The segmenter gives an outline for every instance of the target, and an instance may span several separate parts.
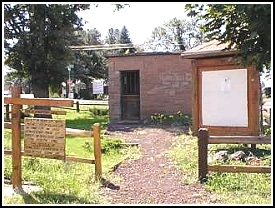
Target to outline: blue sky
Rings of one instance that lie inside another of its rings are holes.
[[[129,32],[131,40],[135,44],[140,44],[144,43],[147,39],[151,37],[152,32],[155,27],[162,26],[167,22],[173,18],[183,19],[187,17],[184,7],[185,7],[185,2],[121,2],[121,4],[129,4],[130,7],[127,6],[123,9],[114,12],[115,7],[112,2],[98,2],[99,6],[97,8],[91,3],[90,10],[82,11],[79,15],[85,20],[90,21],[84,27],[84,29],[91,29],[96,28],[101,34],[101,40],[105,39],[109,28],[112,28],[121,30],[125,25]]]

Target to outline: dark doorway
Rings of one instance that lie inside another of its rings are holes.
[[[121,81],[121,107],[122,111],[121,116],[122,120],[139,120],[140,118],[140,79],[139,70],[133,70],[129,71],[121,71],[120,75]]]

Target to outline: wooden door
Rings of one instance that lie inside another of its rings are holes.
[[[139,70],[132,70],[130,71],[121,71],[120,77],[121,79],[121,108],[122,110],[121,115],[121,119],[124,120],[139,120],[140,118],[140,79]]]

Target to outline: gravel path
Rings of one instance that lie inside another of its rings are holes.
[[[213,204],[218,202],[213,195],[205,190],[203,188],[200,183],[189,185],[181,183],[181,177],[180,173],[176,168],[171,160],[166,156],[166,152],[169,148],[180,131],[178,129],[149,127],[133,125],[124,125],[118,124],[116,125],[109,126],[107,133],[113,138],[123,138],[125,141],[138,143],[142,152],[142,156],[137,160],[131,161],[127,161],[119,166],[113,173],[122,178],[121,182],[112,186],[106,186],[101,189],[102,193],[108,199],[110,204]]]

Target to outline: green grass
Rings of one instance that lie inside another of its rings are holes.
[[[63,161],[52,159],[23,157],[22,162],[23,169],[22,172],[23,181],[31,182],[41,187],[41,191],[36,191],[26,195],[17,195],[10,197],[4,197],[4,204],[105,204],[109,202],[100,194],[100,184],[94,177],[94,164],[89,164]],[[202,185],[208,190],[212,192],[221,204],[271,204],[271,174],[253,173],[224,173],[210,172],[208,176],[208,180]],[[66,122],[66,127],[90,130],[94,123],[100,123],[101,130],[102,160],[103,178],[115,183],[121,179],[111,175],[110,173],[116,165],[120,163],[127,158],[136,159],[140,156],[140,150],[136,147],[130,147],[126,148],[121,145],[121,140],[106,137],[103,134],[109,121],[107,115],[95,115],[93,108],[90,112],[86,105],[86,110],[82,109],[79,114],[74,110],[67,109]],[[178,136],[177,140],[168,151],[168,155],[174,160],[180,171],[182,171],[182,182],[187,184],[198,183],[198,154],[197,137],[189,135],[183,134]],[[245,151],[247,154],[250,150],[256,156],[261,158],[261,165],[271,165],[271,145],[257,145],[256,152],[241,145],[209,145],[209,162],[214,153],[220,150],[227,150],[229,154],[239,150]],[[74,156],[89,158],[93,158],[93,139],[75,136],[66,136],[66,154]],[[8,155],[4,157],[4,177],[10,180],[12,171],[11,156]],[[5,128],[4,133],[4,149],[11,149],[11,131]],[[220,162],[214,162],[218,164],[246,164],[246,162],[228,160],[222,163]],[[55,118],[64,119],[64,116],[56,116]]]
[[[4,196],[4,204],[106,204],[108,201],[101,196],[99,187],[101,186],[100,182],[95,179],[95,168],[94,164],[81,163],[77,162],[71,162],[53,159],[22,156],[22,176],[23,182],[30,182],[40,187],[41,190],[30,193],[32,194],[9,196]],[[89,111],[81,111],[78,113],[74,110],[66,109],[67,113],[66,118],[66,127],[90,130],[94,123],[100,123],[101,130],[102,162],[102,177],[107,180],[111,181],[115,183],[119,179],[111,177],[110,171],[118,164],[127,158],[134,159],[138,158],[140,154],[138,147],[127,147],[120,145],[122,140],[110,138],[103,135],[108,120],[108,116],[97,116],[93,113]],[[66,136],[66,145],[65,147],[67,155],[94,159],[93,146],[93,138],[82,137],[78,136]],[[11,155],[5,155],[4,160],[4,175],[5,179],[11,179],[12,172]],[[4,129],[4,149],[11,149],[11,129]],[[53,117],[55,118],[64,119],[61,115]],[[23,150],[23,139],[21,140]]]
[[[102,203],[105,201],[100,196],[98,188],[99,184],[97,181],[93,180],[93,169],[91,164],[73,163],[69,163],[62,161],[50,159],[38,158],[23,157],[22,166],[23,166],[22,173],[23,180],[30,182],[39,186],[43,190],[34,192],[26,196],[22,196],[21,203],[25,204],[31,201],[38,204],[93,204]],[[5,157],[5,162],[6,166],[12,165],[7,161],[10,161],[8,157]],[[6,170],[12,169],[5,167],[5,177],[9,177],[10,174],[6,173]],[[5,197],[5,203],[10,203],[10,197]]]
[[[91,111],[96,107],[91,105],[89,109],[87,106],[81,106],[80,110],[81,111],[77,113],[75,109],[66,109],[67,114],[66,112],[65,118],[64,115],[54,115],[54,118],[61,119],[67,118],[66,119],[66,127],[69,128],[80,129],[87,130],[91,130],[94,123],[99,123],[101,128],[101,129],[105,129],[109,121],[109,116],[107,115],[94,115],[93,111],[92,113]],[[106,107],[107,106],[103,106],[99,107],[99,106],[96,108],[101,109],[105,109]],[[90,112],[89,110],[90,108],[91,110]]]
[[[206,189],[211,191],[222,204],[271,204],[271,173],[245,173],[209,172],[207,181],[203,185]],[[182,179],[183,183],[191,184],[198,182],[198,156],[197,137],[186,135],[180,135],[178,139],[168,151],[170,157],[173,158],[179,169],[184,173]],[[261,159],[261,165],[271,166],[271,145],[257,145],[255,151],[242,145],[226,145],[222,144],[216,145],[212,144],[208,146],[208,159],[210,162],[213,155],[220,150],[227,150],[229,155],[237,151],[241,150],[248,154],[249,152]],[[239,165],[246,165],[247,161],[238,161],[228,160],[224,162],[212,162],[216,164]],[[211,165],[211,162],[207,163]]]
[[[183,135],[179,136],[177,141],[172,145],[168,152],[170,156],[174,159],[176,164],[179,168],[180,170],[184,171],[182,182],[185,183],[189,184],[194,182],[197,181],[197,159],[198,155],[197,146],[197,141],[194,137],[187,135]]]

